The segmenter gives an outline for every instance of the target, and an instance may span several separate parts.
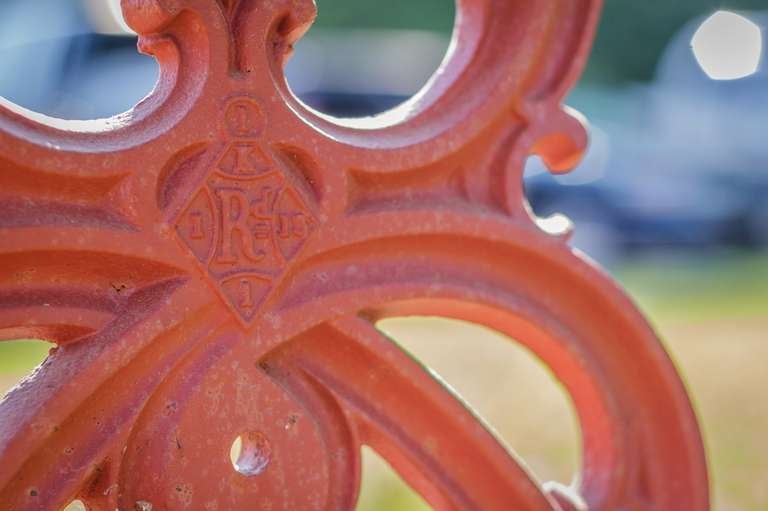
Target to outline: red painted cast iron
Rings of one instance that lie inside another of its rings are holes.
[[[659,341],[633,305],[606,275],[568,247],[558,221],[536,222],[526,204],[521,185],[523,163],[530,154],[539,154],[554,172],[576,164],[587,144],[583,122],[560,104],[584,65],[598,18],[600,0],[460,0],[453,44],[440,70],[418,95],[397,109],[360,125],[324,117],[295,99],[284,80],[283,66],[295,41],[308,29],[316,13],[312,0],[122,0],[126,21],[140,36],[139,48],[159,60],[161,73],[154,91],[131,111],[106,120],[62,122],[0,102],[0,339],[40,338],[57,344],[45,362],[0,402],[0,510],[59,510],[77,498],[91,510],[341,510],[354,508],[360,479],[360,446],[369,445],[436,509],[689,511],[708,510],[707,476],[699,431],[684,389]],[[584,464],[574,485],[543,484],[441,384],[374,327],[381,317],[431,315],[458,318],[490,327],[524,344],[550,367],[568,391],[580,418]],[[232,440],[243,438],[237,471],[228,459]]]

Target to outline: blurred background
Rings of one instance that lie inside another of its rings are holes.
[[[533,157],[526,167],[525,188],[534,211],[542,217],[560,211],[576,222],[575,245],[603,264],[626,286],[657,328],[685,378],[702,423],[711,468],[715,510],[766,510],[768,506],[768,377],[763,367],[768,360],[768,54],[768,4],[763,0],[710,1],[706,0],[607,0],[588,70],[566,102],[586,114],[592,125],[591,147],[583,163],[569,175],[554,177]],[[155,61],[135,52],[136,39],[123,26],[115,0],[0,0],[0,95],[29,109],[57,117],[77,119],[105,117],[127,110],[151,90],[158,74]],[[455,13],[454,0],[318,0],[319,15],[315,26],[299,43],[286,71],[292,90],[310,106],[338,117],[359,117],[379,113],[405,100],[420,88],[439,65],[448,46]],[[570,482],[579,462],[578,429],[570,403],[556,382],[527,352],[495,334],[475,326],[426,318],[387,321],[379,326],[432,367],[475,407],[540,478]],[[376,455],[367,451],[360,510],[415,510],[428,508]],[[38,341],[0,343],[0,392],[5,392],[44,357],[49,347]]]

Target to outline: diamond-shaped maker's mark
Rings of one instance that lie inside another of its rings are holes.
[[[175,221],[175,229],[180,238],[203,267],[225,301],[245,324],[252,322],[271,289],[304,244],[316,226],[316,220],[299,192],[292,187],[280,162],[271,157],[260,140],[238,139],[226,144],[220,155],[214,161],[202,186],[197,190]],[[238,99],[229,111],[228,124],[238,120],[246,126],[255,121],[258,109],[250,98],[246,101]]]

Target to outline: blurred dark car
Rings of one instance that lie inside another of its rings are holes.
[[[747,229],[746,220],[752,217],[745,196],[740,194],[732,187],[721,187],[716,181],[705,175],[691,182],[677,183],[667,177],[643,176],[641,184],[613,183],[608,180],[565,186],[552,175],[541,174],[526,180],[526,189],[529,201],[537,215],[544,217],[557,213],[567,215],[576,225],[574,244],[597,259],[605,262],[644,249],[675,248],[703,248],[727,245],[748,246],[758,242]]]
[[[768,51],[763,51],[757,72],[743,78],[727,80],[712,80],[698,64],[691,49],[691,39],[705,18],[691,20],[673,39],[659,63],[655,82],[618,89],[577,89],[568,102],[586,113],[593,127],[592,145],[585,160],[570,176],[556,177],[546,174],[534,160],[526,184],[530,202],[541,217],[559,211],[572,218],[578,226],[589,225],[586,239],[575,241],[588,251],[610,253],[659,247],[707,248],[719,245],[768,249],[768,146],[764,142],[768,108]],[[768,13],[747,13],[749,19],[759,26],[768,26]]]

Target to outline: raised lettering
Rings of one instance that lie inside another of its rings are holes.
[[[195,211],[190,214],[191,229],[190,230],[190,238],[197,240],[204,239],[205,235],[203,228],[203,216],[202,212]]]
[[[250,213],[248,200],[246,195],[242,190],[220,189],[215,191],[221,201],[221,242],[217,257],[218,262],[228,264],[235,264],[241,262],[237,252],[238,243],[242,251],[243,256],[253,262],[260,262],[266,255],[262,249],[256,249],[253,243],[254,237],[248,224]]]

